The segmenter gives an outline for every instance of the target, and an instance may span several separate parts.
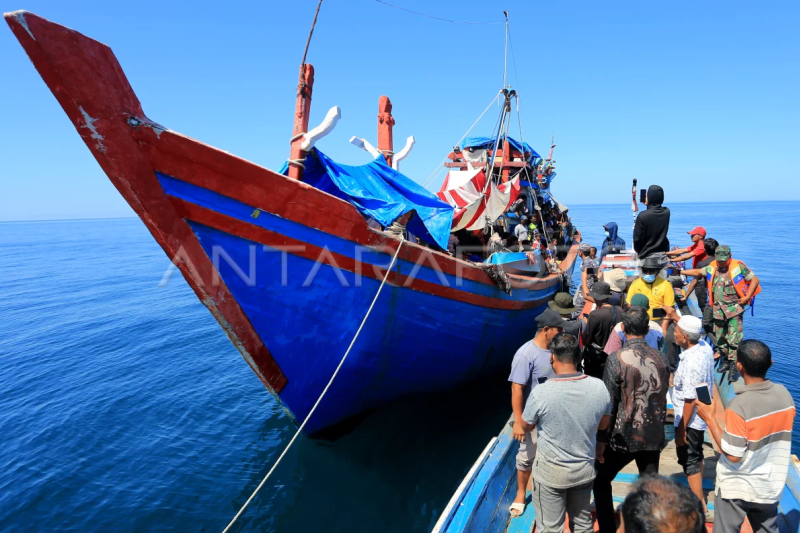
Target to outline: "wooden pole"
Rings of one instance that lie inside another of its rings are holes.
[[[314,80],[314,69],[312,65],[308,64],[302,64],[300,70],[297,94],[295,117],[293,131],[293,140],[291,144],[291,151],[290,160],[298,161],[304,160],[307,153],[300,148],[302,138],[302,134],[307,132],[309,122],[312,92]],[[294,179],[302,180],[304,168],[298,164],[290,162],[288,176]]]
[[[395,121],[391,113],[392,109],[392,105],[388,96],[381,96],[379,102],[378,125],[378,149],[384,156],[388,164],[391,165],[393,156],[393,128]]]

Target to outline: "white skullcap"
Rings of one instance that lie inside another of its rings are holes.
[[[698,335],[702,333],[703,329],[703,325],[701,319],[697,317],[689,315],[685,315],[680,318],[677,325],[686,333],[694,334]]]

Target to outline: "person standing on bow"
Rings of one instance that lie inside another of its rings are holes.
[[[604,226],[603,225],[606,237],[603,242],[600,252],[598,263],[602,263],[604,257],[609,254],[622,252],[626,248],[626,244],[624,240],[618,236],[618,225],[614,222],[610,222]]]
[[[641,260],[656,254],[665,254],[669,249],[668,233],[670,218],[670,210],[662,205],[664,198],[664,191],[659,185],[651,185],[648,190],[646,200],[647,209],[639,214],[635,223],[633,242],[634,249]]]
[[[550,345],[553,338],[564,331],[564,321],[559,314],[551,309],[545,309],[536,319],[538,329],[535,337],[519,348],[513,359],[509,380],[511,384],[511,401],[514,418],[513,429],[513,436],[519,443],[519,449],[516,458],[517,479],[518,483],[516,497],[509,510],[512,517],[520,516],[524,512],[526,491],[531,475],[532,466],[536,451],[536,433],[525,430],[522,417],[524,407],[532,390],[539,384],[544,382],[555,375],[550,362],[551,356]]]
[[[753,305],[754,297],[761,292],[759,278],[742,262],[731,258],[730,246],[722,245],[715,250],[715,261],[701,269],[682,270],[680,274],[692,276],[702,276],[706,278],[709,298],[709,305],[712,309],[714,321],[714,334],[717,339],[718,357],[722,357],[724,366],[720,365],[720,370],[728,370],[729,380],[734,381],[737,376],[735,361],[736,350],[743,338],[743,319],[745,305]]]

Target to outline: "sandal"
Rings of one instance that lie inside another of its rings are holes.
[[[525,503],[512,503],[509,508],[509,511],[512,518],[519,517],[524,513],[525,509]]]

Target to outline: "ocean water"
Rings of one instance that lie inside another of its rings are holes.
[[[295,429],[176,271],[168,283],[160,283],[170,263],[138,219],[12,223],[0,223],[0,269],[4,288],[0,306],[0,531],[221,531],[265,474]],[[501,379],[472,384],[459,389],[397,403],[375,411],[332,441],[300,438],[234,530],[238,531],[345,531],[428,532],[452,493],[483,447],[501,428],[510,411],[508,385]],[[686,231],[700,224],[754,270],[764,285],[754,316],[745,318],[745,336],[762,339],[772,347],[775,358],[772,379],[785,384],[800,401],[792,307],[800,292],[791,277],[800,233],[800,202],[744,204],[672,204],[671,236],[679,246],[688,242]],[[588,242],[600,244],[603,223],[618,221],[623,238],[630,240],[630,207],[622,206],[573,206],[572,217]],[[798,431],[793,448],[800,451]]]

